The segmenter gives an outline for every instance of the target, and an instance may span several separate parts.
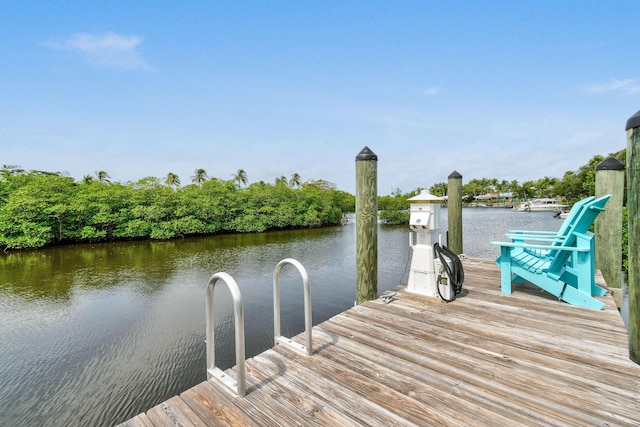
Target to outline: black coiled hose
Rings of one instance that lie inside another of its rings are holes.
[[[438,293],[442,300],[448,303],[454,301],[457,295],[462,291],[462,287],[464,280],[464,272],[462,263],[458,256],[445,246],[442,246],[438,243],[434,243],[434,252],[441,262],[443,267],[446,271],[449,281],[449,285],[453,287],[453,297],[450,299],[446,299],[441,293],[440,288],[441,274],[438,275],[437,282]],[[445,258],[448,258],[451,262],[451,267]]]

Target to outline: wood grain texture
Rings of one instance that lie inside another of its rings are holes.
[[[594,226],[595,236],[595,265],[602,273],[610,287],[620,288],[621,283],[622,261],[622,217],[624,193],[625,191],[624,184],[625,170],[596,170],[595,194],[596,199],[610,193],[611,197],[607,203],[605,211],[596,218]]]
[[[142,413],[121,424],[120,425],[120,426],[125,427],[154,427],[153,423],[150,421],[145,413]]]
[[[628,220],[628,262],[629,320],[629,351],[631,359],[640,365],[640,217],[640,132],[640,128],[629,128],[627,132],[627,148],[626,152],[627,160],[627,198]]]
[[[377,176],[377,161],[373,160],[356,161],[356,292],[356,303],[359,304],[363,302],[376,299],[378,295],[378,241]]]
[[[462,216],[462,177],[458,178],[450,178],[448,180],[448,194],[447,205],[448,225],[447,246],[452,252],[458,255],[463,253],[463,239]]]
[[[212,383],[204,382],[145,414],[155,427],[170,425],[282,426],[413,426],[436,425],[455,426],[520,425],[524,426],[547,425],[553,426],[640,425],[640,367],[628,359],[626,329],[610,295],[603,298],[605,310],[597,311],[571,306],[545,294],[531,284],[514,284],[513,294],[505,295],[500,292],[498,268],[492,260],[469,258],[463,261],[466,281],[461,295],[451,303],[406,292],[404,288],[398,288],[397,300],[385,305],[380,298],[361,304],[314,327],[313,336],[314,355],[306,357],[279,345],[247,361],[248,395],[241,399]],[[142,414],[124,425],[139,427]],[[304,344],[304,333],[293,340]],[[604,285],[602,276],[598,273],[597,282]]]

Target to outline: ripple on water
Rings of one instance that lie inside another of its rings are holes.
[[[0,402],[11,402],[0,413],[0,425],[72,425],[111,426],[134,416],[206,379],[205,320],[205,287],[212,273],[225,270],[237,280],[245,300],[246,353],[248,358],[272,346],[273,337],[272,274],[278,261],[289,256],[301,261],[309,273],[312,289],[314,325],[352,306],[355,298],[355,225],[328,229],[289,231],[262,235],[222,236],[166,242],[135,242],[112,245],[68,246],[3,260],[0,284]],[[498,209],[464,209],[463,214],[464,248],[469,255],[491,257],[494,249],[488,242],[502,239],[502,234],[509,228],[557,230],[561,223],[550,214],[522,213]],[[409,256],[407,227],[380,227],[379,232],[379,290],[382,291],[401,282]],[[235,365],[233,316],[228,295],[221,287],[216,299],[216,364],[224,369]],[[283,271],[281,287],[283,334],[291,336],[304,330],[300,276]],[[34,270],[48,272],[47,282],[33,282]]]

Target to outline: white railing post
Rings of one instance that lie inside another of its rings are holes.
[[[300,353],[310,356],[313,352],[312,345],[312,309],[310,289],[309,278],[306,270],[300,262],[290,257],[279,262],[274,270],[273,281],[274,307],[274,345],[282,344]],[[306,345],[301,345],[293,341],[289,338],[281,336],[280,302],[279,279],[279,275],[282,268],[287,264],[293,265],[298,271],[302,277],[304,289],[305,336],[305,341]]]
[[[243,302],[239,288],[235,280],[228,273],[220,272],[213,275],[209,281],[207,288],[207,292],[206,309],[207,313],[206,324],[207,356],[207,369],[208,379],[214,378],[241,397],[245,396],[246,392],[245,367],[245,347]],[[225,283],[230,291],[233,301],[235,324],[236,377],[235,379],[220,369],[215,366],[215,319],[213,307],[214,307],[214,288],[219,278]]]

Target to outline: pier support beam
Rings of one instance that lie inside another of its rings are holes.
[[[454,170],[448,177],[447,207],[448,215],[448,229],[447,246],[452,252],[458,255],[463,253],[462,220],[462,175],[458,172]]]
[[[628,266],[629,314],[629,352],[631,360],[640,365],[640,256],[640,221],[639,217],[640,211],[640,110],[634,115],[626,123],[627,139],[626,159],[627,167],[627,197],[628,219],[628,242],[629,248],[628,253],[629,259]]]
[[[608,287],[621,288],[622,260],[622,214],[624,194],[624,181],[625,165],[613,157],[609,157],[596,166],[596,179],[595,194],[596,198],[609,194],[611,195],[605,210],[595,219],[595,267],[601,270]]]
[[[357,278],[356,305],[364,302],[378,298],[378,253],[377,178],[377,155],[365,146],[356,157],[356,269]]]

